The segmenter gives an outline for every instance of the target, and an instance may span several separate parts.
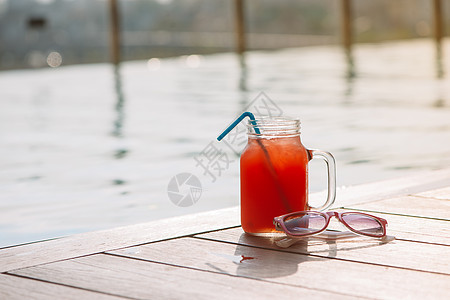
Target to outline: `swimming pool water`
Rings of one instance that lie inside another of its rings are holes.
[[[226,151],[215,139],[236,116],[262,92],[275,103],[284,114],[299,117],[302,123],[302,140],[305,147],[327,150],[334,154],[337,161],[338,183],[340,187],[406,175],[450,166],[450,83],[447,76],[437,78],[433,44],[428,39],[374,44],[362,44],[355,47],[355,77],[346,76],[348,70],[341,48],[334,46],[297,48],[269,52],[259,51],[246,53],[246,70],[241,69],[235,55],[231,53],[161,59],[162,60],[124,62],[117,71],[109,64],[67,66],[51,69],[4,71],[0,75],[0,247],[83,232],[155,220],[161,218],[231,206],[239,204],[239,158],[228,151],[229,164],[214,181],[193,159],[208,147],[214,146]],[[169,199],[167,192],[170,179],[182,172],[194,173],[202,183],[201,196],[197,203],[189,207],[176,206]],[[324,167],[320,162],[311,165],[310,191],[320,191],[325,188]],[[443,70],[450,73],[450,42],[445,40]]]

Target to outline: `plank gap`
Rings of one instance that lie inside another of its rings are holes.
[[[318,285],[313,289],[297,286],[298,282],[288,282],[292,285],[277,284],[245,277],[227,276],[213,272],[200,272],[194,268],[182,268],[168,264],[155,263],[150,261],[130,259],[127,257],[99,254],[95,256],[80,259],[84,264],[74,264],[74,261],[67,261],[59,263],[50,263],[45,266],[28,268],[19,272],[19,275],[29,276],[46,280],[60,282],[71,286],[73,285],[134,298],[145,299],[163,299],[167,298],[176,299],[205,299],[218,298],[225,299],[236,298],[251,299],[263,289],[265,298],[272,299],[282,294],[290,297],[301,294],[306,294],[316,299],[325,299],[334,295],[329,291],[318,292],[328,286]],[[350,293],[350,296],[341,296],[334,294],[340,298],[348,299],[352,296],[357,299],[351,289],[343,293]],[[171,248],[173,254],[178,252],[179,248]],[[141,247],[155,247],[153,244]],[[174,243],[171,241],[160,244]]]
[[[5,272],[0,272],[0,274],[6,274],[11,271],[15,271],[32,267],[44,265],[55,262],[60,262],[78,258],[86,257],[95,255],[100,254],[106,254],[107,251],[114,251],[121,250],[126,248],[135,247],[141,246],[154,243],[167,241],[176,239],[181,238],[187,238],[192,237],[197,234],[205,234],[217,231],[222,230],[232,229],[242,227],[239,225],[235,225],[237,226],[232,226],[221,229],[217,229],[201,232],[179,236],[162,239],[150,241],[151,242],[146,242],[133,245],[124,246],[124,247],[110,249],[102,251],[85,254],[66,258],[43,263],[35,264],[19,268],[9,270]],[[10,246],[13,247],[15,246]]]
[[[222,272],[210,270],[203,269],[176,264],[165,262],[157,261],[149,259],[145,259],[137,257],[133,257],[116,253],[108,253],[106,252],[101,255],[107,255],[124,259],[130,259],[142,262],[150,263],[154,263],[168,266],[181,268],[190,270],[203,272],[222,275],[228,276],[236,278],[244,278],[257,281],[266,284],[273,284],[281,286],[287,286],[297,288],[303,288],[320,292],[325,292],[329,293],[331,291],[326,289],[313,288],[309,286],[298,284],[294,284],[272,281],[264,279],[249,276],[241,275],[237,275],[231,274],[227,272]],[[344,296],[354,297],[356,295],[346,293],[338,292],[334,292],[332,293]],[[368,297],[363,297],[359,296],[358,298],[363,299],[375,299]],[[268,249],[262,248],[260,249],[269,250],[276,250],[274,249]],[[219,241],[211,240],[214,242],[218,242]],[[246,246],[251,247],[253,246],[243,245]],[[255,248],[259,248],[261,247],[252,247]],[[189,238],[194,238],[192,237],[186,237]]]
[[[444,295],[448,285],[449,276],[414,271],[367,264],[357,264],[353,262],[301,255],[298,248],[293,247],[294,253],[272,251],[248,246],[253,240],[259,246],[270,243],[258,243],[259,239],[239,239],[239,244],[245,243],[245,246],[218,242],[195,238],[186,238],[122,250],[118,254],[124,256],[185,266],[224,273],[229,273],[243,277],[249,276],[276,282],[305,285],[312,287],[349,293],[359,296],[370,296],[379,299],[404,297],[405,293],[398,292],[412,290],[409,295],[417,295],[433,297],[426,290],[433,290],[434,294]],[[375,246],[371,256],[368,252],[356,252],[351,256],[340,257],[361,261],[360,256],[372,257],[371,262],[391,265],[388,260],[380,260],[376,258],[395,252],[396,247],[384,251]],[[334,255],[330,252],[325,252],[312,245],[311,252],[323,255]],[[350,245],[337,246],[338,253],[340,248],[345,252],[346,248],[355,244],[351,241]],[[417,269],[415,264],[400,264],[400,266]],[[241,229],[234,229],[235,237],[241,235]],[[447,272],[446,268],[432,269],[432,271]],[[371,287],[377,290],[374,294],[367,294]],[[371,281],[380,276],[380,280],[376,282]],[[141,268],[153,269],[142,264]],[[421,282],[421,289],[414,282]],[[365,244],[365,240],[357,243],[359,245]],[[401,242],[404,247],[408,243]],[[325,287],[322,282],[328,282]],[[160,268],[169,268],[167,265]],[[347,270],[342,272],[338,270]]]
[[[450,199],[445,199],[431,196],[427,196],[418,194],[410,194],[407,196],[414,197],[424,199],[429,199],[441,201],[450,201]]]
[[[378,213],[383,214],[400,216],[407,217],[419,218],[432,220],[445,221],[450,221],[450,219],[441,218],[424,216],[412,215],[403,214],[390,212],[374,210],[358,208],[347,207],[343,207],[339,209],[341,209],[358,211],[367,212]]]
[[[68,236],[62,236],[60,237],[51,238],[35,241],[28,242],[12,245],[0,247],[0,251],[3,250],[10,248],[18,247],[23,246],[40,243],[41,242],[46,242],[61,239],[66,237]]]
[[[191,238],[199,234],[205,234],[217,231],[233,229],[241,227],[241,225],[237,225],[235,226],[225,227],[222,229],[218,229],[210,230],[202,232],[195,233],[182,236],[177,236],[163,239],[155,240],[149,242],[145,242],[133,245],[130,246],[130,245],[118,248],[115,248],[95,253],[92,253],[84,256],[86,256],[98,254],[108,254],[107,252],[111,251],[115,251],[133,247],[135,247],[156,243],[173,240],[181,238]],[[76,258],[78,257],[73,257]]]
[[[95,293],[103,295],[112,296],[119,298],[125,299],[136,300],[141,300],[137,298],[128,297],[121,295],[114,294],[95,290],[76,286],[66,284],[62,283],[45,280],[24,275],[22,275],[16,274],[7,272],[1,274],[5,275],[19,278],[31,280],[44,283],[60,286],[72,288],[76,289]]]
[[[444,246],[450,247],[448,246],[450,245],[441,243],[433,242],[421,241],[408,239],[400,238],[395,238],[395,240],[403,241],[408,242],[417,243],[433,245]]]
[[[328,259],[342,261],[350,262],[367,265],[371,265],[391,268],[428,273],[440,275],[450,276],[450,273],[445,273],[436,271],[426,270],[417,269],[408,267],[396,266],[381,263],[369,262],[357,260],[346,258],[333,257],[325,256],[320,255],[311,253],[304,253],[293,251],[288,250],[285,248],[275,249],[277,248],[270,248],[259,246],[246,244],[242,243],[227,241],[223,241],[212,238],[202,237],[198,237],[194,236],[193,238],[206,240],[220,243],[224,243],[243,246],[261,249],[293,254],[300,255],[315,257]],[[448,246],[447,244],[442,246]]]

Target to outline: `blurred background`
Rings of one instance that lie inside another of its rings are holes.
[[[12,1],[0,0],[1,69],[10,69],[43,67],[48,65],[47,60],[50,53],[59,53],[58,59],[65,65],[87,63],[109,62],[111,21],[110,0],[18,0]],[[150,57],[167,57],[188,54],[205,54],[234,51],[235,47],[234,34],[235,0],[187,0],[181,1],[159,0],[117,0],[121,37],[122,60],[148,59]],[[287,47],[336,44],[340,43],[341,1],[331,0],[288,0],[278,3],[267,0],[247,0],[245,4],[245,22],[248,41],[248,49],[277,49]],[[433,34],[433,0],[363,0],[352,3],[354,38],[356,42],[371,42],[428,37]],[[443,2],[441,15],[444,20],[449,20],[450,10]],[[448,31],[449,22],[443,25],[444,31]]]
[[[239,205],[239,153],[214,140],[241,111],[271,107],[286,115],[298,117],[302,120],[302,141],[305,146],[331,151],[337,159],[339,188],[450,167],[450,53],[449,30],[450,4],[441,0],[291,0],[281,1],[253,0],[0,0],[0,220],[0,247],[220,208]],[[169,181],[182,172],[194,174],[201,181],[201,197],[190,207],[176,206],[168,197]],[[211,147],[227,155],[227,162],[220,170],[203,168],[196,159]],[[310,163],[310,191],[319,192],[326,188],[323,163]]]

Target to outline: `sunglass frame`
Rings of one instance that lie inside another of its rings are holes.
[[[330,221],[333,216],[335,217],[351,231],[356,234],[366,236],[377,238],[382,238],[386,236],[386,232],[387,220],[376,216],[360,212],[349,211],[340,213],[336,211],[323,212],[313,211],[299,211],[279,216],[274,218],[273,223],[277,229],[281,228],[288,236],[297,237],[301,237],[319,234],[320,233],[326,230],[329,225]],[[325,218],[326,222],[323,228],[314,232],[310,233],[293,233],[289,231],[285,225],[284,220],[288,217],[293,216],[297,214],[301,214],[305,214],[312,213],[320,215]],[[351,227],[342,217],[347,214],[356,214],[361,215],[372,218],[379,222],[383,230],[383,234],[381,235],[366,233],[357,230]]]

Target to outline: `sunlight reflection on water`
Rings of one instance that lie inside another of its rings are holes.
[[[335,155],[338,166],[338,186],[345,186],[450,166],[450,85],[448,79],[435,79],[434,47],[429,41],[418,40],[369,45],[358,45],[355,50],[355,78],[348,78],[342,52],[336,47],[314,47],[266,52],[247,53],[245,70],[240,70],[238,61],[233,54],[222,54],[162,59],[123,63],[119,69],[103,64],[20,71],[0,72],[0,137],[2,141],[0,167],[0,246],[141,222],[172,216],[231,206],[239,204],[239,158],[234,156],[229,168],[214,183],[197,167],[193,157],[201,151],[263,90],[287,115],[300,117],[302,124],[302,139],[305,146],[330,151]],[[195,173],[203,183],[202,198],[192,207],[177,207],[167,197],[167,184],[174,175],[183,172]],[[323,165],[311,164],[311,191],[324,189]],[[450,52],[445,50],[443,70],[449,71]]]

